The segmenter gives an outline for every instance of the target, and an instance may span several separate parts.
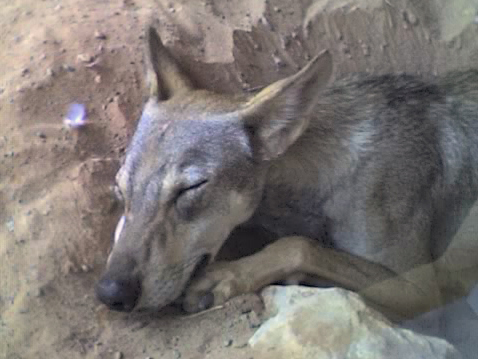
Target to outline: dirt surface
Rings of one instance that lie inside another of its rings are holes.
[[[221,309],[188,318],[171,308],[157,314],[122,314],[108,311],[94,299],[93,285],[103,267],[118,214],[110,195],[109,188],[140,113],[143,96],[142,60],[143,30],[150,21],[154,21],[165,43],[201,86],[223,92],[245,91],[262,86],[296,71],[321,49],[328,48],[334,56],[337,74],[353,71],[367,71],[375,73],[406,71],[432,76],[450,69],[478,64],[477,1],[456,1],[452,7],[445,1],[425,2],[417,0],[323,1],[248,0],[162,1],[130,0],[94,1],[11,0],[2,2],[0,12],[0,228],[0,358],[208,358],[251,358],[246,342],[260,323],[260,306],[255,295],[236,299]],[[79,130],[66,129],[61,122],[73,101],[87,105],[89,125]]]

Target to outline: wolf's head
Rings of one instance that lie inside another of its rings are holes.
[[[176,299],[182,292],[199,262],[213,259],[233,229],[250,218],[260,202],[269,163],[285,152],[305,130],[314,98],[329,79],[332,72],[331,56],[324,51],[296,74],[271,85],[252,97],[232,97],[194,88],[191,81],[182,71],[163,45],[155,30],[149,27],[147,34],[147,80],[150,96],[145,106],[135,134],[127,151],[125,160],[116,177],[118,192],[124,203],[124,212],[116,228],[113,247],[104,273],[96,288],[98,298],[112,309],[128,311],[134,309],[158,309]]]

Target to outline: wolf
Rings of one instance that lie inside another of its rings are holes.
[[[297,274],[312,276],[360,293],[367,300],[384,309],[407,316],[438,305],[440,295],[431,269],[423,275],[407,274],[417,268],[426,268],[443,254],[478,195],[478,70],[457,71],[429,80],[406,74],[369,75],[357,74],[335,79],[332,55],[325,49],[299,71],[256,92],[231,96],[198,88],[162,43],[155,29],[149,26],[146,38],[146,80],[149,96],[121,167],[116,176],[117,193],[122,198],[124,211],[116,228],[113,245],[104,271],[96,286],[96,296],[112,310],[157,310],[180,298],[186,312],[196,312],[219,305],[240,294],[252,292]],[[271,234],[274,241],[256,253],[231,261],[216,260],[217,254],[228,238],[237,228],[257,228]]]

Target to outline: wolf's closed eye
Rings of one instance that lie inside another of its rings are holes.
[[[190,194],[188,192],[199,189],[209,181],[205,179],[190,185],[189,185],[179,189],[176,196],[176,201],[182,196],[186,194]]]
[[[188,185],[178,190],[175,200],[176,209],[182,217],[188,217],[192,214],[190,210],[194,200],[198,197],[204,187],[208,183],[208,179],[203,179],[191,185]]]

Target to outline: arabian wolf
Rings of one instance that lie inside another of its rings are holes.
[[[433,280],[425,283],[418,277],[405,275],[410,270],[433,262],[443,254],[478,195],[478,71],[453,72],[430,81],[409,75],[352,75],[333,81],[332,55],[324,50],[297,73],[274,83],[258,92],[231,96],[197,88],[164,46],[155,30],[150,26],[147,31],[147,79],[149,98],[116,179],[118,192],[124,202],[124,212],[117,226],[112,249],[104,272],[96,287],[97,297],[111,309],[123,311],[156,310],[180,298],[186,311],[196,312],[218,305],[237,295],[255,291],[299,273],[317,277],[359,293],[378,306],[406,314],[426,309],[439,297]],[[256,253],[231,261],[215,261],[218,251],[236,228],[261,228],[274,235],[276,240]],[[204,261],[207,265],[198,273],[195,269]]]

